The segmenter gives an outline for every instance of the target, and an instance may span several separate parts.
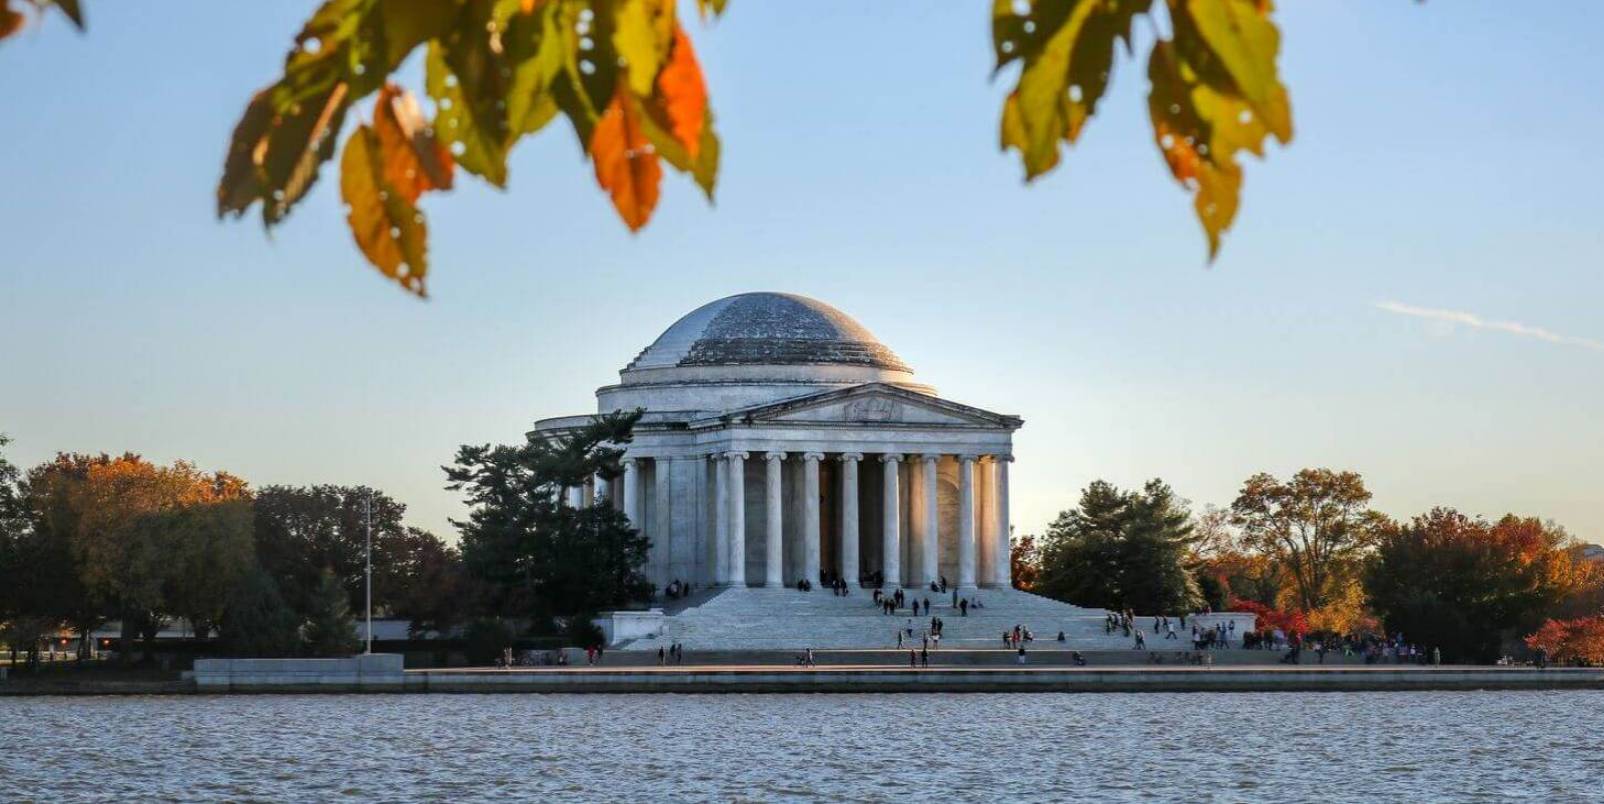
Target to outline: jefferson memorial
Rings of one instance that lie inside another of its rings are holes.
[[[598,412],[645,409],[613,489],[602,479],[567,492],[574,506],[605,500],[622,509],[651,541],[647,575],[661,593],[671,582],[706,587],[796,587],[803,578],[817,584],[827,575],[866,586],[925,588],[942,578],[961,592],[1010,587],[1009,467],[1013,434],[1023,420],[944,399],[863,326],[833,306],[803,296],[764,292],[737,295],[711,302],[680,318],[620,371],[618,383],[597,389]],[[533,434],[559,435],[589,418],[585,415],[539,420]]]

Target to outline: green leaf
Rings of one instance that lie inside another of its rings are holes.
[[[503,40],[506,60],[512,67],[512,77],[506,100],[509,125],[513,138],[535,132],[544,127],[556,114],[557,106],[552,85],[561,73],[570,51],[574,46],[572,28],[561,25],[560,4],[551,3],[538,7],[532,14],[517,14],[510,18]]]
[[[1129,41],[1132,19],[1149,8],[1151,0],[1038,0],[1021,16],[1011,1],[995,0],[993,10],[993,36],[999,69],[1018,58],[1025,62],[1016,88],[1005,101],[1001,126],[1001,146],[1020,151],[1028,181],[1050,170],[1059,162],[1059,141],[1075,142],[1108,86],[1117,41]]]
[[[437,137],[446,142],[460,165],[498,187],[505,187],[507,176],[506,160],[511,139],[505,104],[510,77],[501,54],[491,47],[490,36],[484,27],[464,25],[460,33],[447,45],[431,41],[426,61],[426,86],[437,107],[434,129]],[[478,2],[471,5],[488,10],[488,3]]]
[[[615,4],[615,24],[611,39],[616,54],[623,61],[630,88],[638,97],[645,97],[652,92],[654,82],[667,54],[672,36],[672,3],[665,4],[662,0],[618,0]]]
[[[1284,144],[1292,138],[1292,121],[1287,91],[1278,76],[1279,31],[1269,17],[1272,4],[1258,0],[1185,0],[1172,8],[1175,45],[1181,57],[1196,73],[1201,81],[1225,94],[1242,96],[1274,136]]]
[[[380,138],[373,129],[363,125],[354,130],[347,142],[341,164],[341,195],[348,208],[348,222],[357,244],[369,261],[383,273],[420,297],[426,295],[424,281],[427,271],[427,227],[421,212],[405,197],[405,193],[392,186],[385,178],[385,156]]]

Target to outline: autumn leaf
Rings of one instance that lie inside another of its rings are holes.
[[[1001,147],[1019,150],[1029,181],[1049,171],[1058,164],[1060,141],[1074,144],[1108,86],[1117,41],[1129,41],[1132,19],[1149,8],[1151,0],[1038,0],[1022,15],[1011,0],[993,0],[993,37],[998,70],[1016,60],[1024,61],[1019,81],[1004,103],[1000,132]]]
[[[512,138],[505,103],[512,72],[503,58],[503,50],[488,0],[470,0],[464,11],[465,21],[447,41],[434,40],[429,45],[425,68],[426,86],[437,107],[435,126],[436,135],[448,143],[452,153],[462,167],[498,187],[505,187],[507,179],[506,159]]]
[[[256,94],[235,130],[218,190],[218,216],[241,215],[255,202],[262,201],[264,223],[269,226],[279,222],[316,181],[320,165],[332,157],[335,147],[334,140],[349,107],[348,85],[339,82],[321,94],[279,112],[272,88]]]
[[[1221,236],[1232,222],[1238,207],[1242,174],[1235,155],[1238,144],[1214,136],[1215,127],[1233,106],[1219,101],[1218,94],[1201,91],[1195,72],[1179,59],[1172,42],[1158,42],[1149,59],[1149,109],[1155,139],[1174,177],[1194,194],[1194,207],[1208,239],[1210,260],[1217,256]],[[1199,104],[1200,100],[1215,102]]]
[[[453,181],[453,162],[449,151],[436,140],[422,115],[416,98],[409,92],[393,84],[387,84],[380,92],[375,103],[373,128],[379,142],[384,164],[384,178],[390,186],[403,193],[409,202],[414,202],[425,191],[450,189]]]
[[[614,205],[626,225],[636,232],[648,222],[657,202],[662,171],[657,155],[644,135],[638,102],[621,90],[599,118],[592,135],[589,150],[599,185],[609,192]]]
[[[650,93],[672,43],[676,27],[672,0],[615,0],[615,21],[611,37],[615,52],[623,64],[630,89],[638,96],[644,97]]]
[[[8,0],[0,0],[0,40],[8,37],[22,29],[26,23],[27,19],[22,13],[11,8]]]
[[[696,0],[698,13],[701,18],[705,20],[710,16],[715,17],[722,15],[727,5],[728,0]]]
[[[667,123],[666,128],[681,145],[690,159],[695,161],[700,151],[703,129],[709,125],[707,92],[691,41],[682,29],[676,25],[668,61],[657,75],[653,93],[648,101],[648,106],[654,118]]]
[[[385,152],[385,145],[379,134],[370,126],[362,125],[354,130],[347,141],[341,161],[341,196],[348,209],[348,223],[358,246],[373,265],[407,289],[421,297],[426,295],[424,281],[427,270],[427,230],[424,218],[404,192],[389,183],[387,166],[394,155]]]
[[[502,39],[506,61],[511,65],[512,79],[507,89],[506,108],[510,135],[514,138],[541,130],[556,114],[558,109],[552,85],[561,75],[570,52],[575,47],[573,26],[564,24],[564,5],[557,3],[550,3],[511,18]]]

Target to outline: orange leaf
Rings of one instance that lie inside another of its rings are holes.
[[[689,157],[694,161],[699,155],[702,131],[707,121],[708,98],[704,80],[688,35],[676,24],[669,58],[658,74],[655,91],[651,100],[657,116],[665,121],[674,137],[684,146]]]
[[[423,117],[417,100],[410,92],[393,84],[386,84],[380,92],[375,105],[373,128],[377,136],[384,167],[385,182],[405,196],[408,203],[415,202],[423,191],[451,189],[454,164],[449,150],[436,140]]]
[[[637,231],[647,223],[658,200],[662,171],[657,154],[650,146],[642,129],[639,106],[627,93],[627,88],[621,83],[613,98],[599,119],[592,134],[589,150],[599,185],[609,192],[613,203],[626,225],[633,231]]]
[[[26,24],[26,19],[22,13],[10,8],[8,0],[0,0],[0,39],[5,38],[20,30]]]

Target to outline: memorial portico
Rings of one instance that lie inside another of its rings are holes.
[[[660,590],[675,580],[696,586],[777,587],[834,577],[865,585],[922,587],[942,578],[960,589],[1010,586],[1008,468],[1019,419],[939,398],[932,387],[915,382],[910,369],[855,321],[820,301],[782,294],[754,293],[719,300],[694,311],[668,329],[620,373],[620,383],[598,389],[598,411],[645,409],[626,451],[622,476],[566,495],[570,503],[617,506],[651,541],[646,575]],[[587,417],[568,417],[537,422],[537,431],[558,435]]]

